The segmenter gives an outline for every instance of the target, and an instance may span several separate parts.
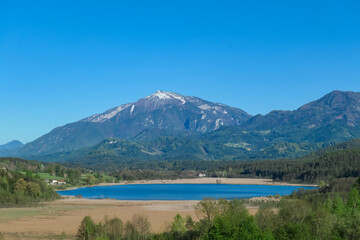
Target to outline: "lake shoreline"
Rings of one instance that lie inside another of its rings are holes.
[[[93,185],[73,187],[68,188],[59,190],[62,191],[72,190],[84,187],[107,186],[124,185],[147,184],[217,184],[240,185],[261,185],[284,186],[297,186],[316,187],[319,185],[313,184],[296,184],[284,182],[275,182],[271,179],[246,178],[209,178],[204,177],[204,178],[180,179],[156,180],[145,180],[125,181],[118,183],[102,183]]]
[[[58,239],[64,232],[74,240],[79,226],[85,216],[89,216],[96,222],[102,221],[108,217],[119,217],[124,223],[132,219],[134,214],[142,215],[147,217],[151,225],[151,231],[156,233],[164,231],[173,220],[176,214],[180,214],[183,217],[190,216],[195,220],[199,220],[194,208],[198,204],[200,200],[128,200],[106,199],[92,199],[82,198],[78,199],[74,196],[64,196],[60,199],[49,202],[45,202],[33,208],[10,208],[0,209],[0,228],[4,234],[6,239]],[[248,200],[255,202],[278,201],[279,199],[271,197],[255,197]],[[259,208],[250,203],[245,206],[250,214],[254,215],[258,212]]]

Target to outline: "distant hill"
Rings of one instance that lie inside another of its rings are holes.
[[[19,149],[25,145],[21,142],[17,140],[14,140],[10,142],[2,145],[0,145],[0,156],[10,156],[15,154]]]
[[[24,144],[21,142],[17,140],[14,140],[12,141],[2,145],[0,145],[0,151],[5,150],[12,150],[21,148]]]

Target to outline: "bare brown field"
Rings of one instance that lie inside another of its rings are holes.
[[[85,216],[89,215],[97,222],[103,220],[105,216],[112,217],[119,217],[124,222],[131,219],[134,214],[141,214],[147,216],[151,224],[151,230],[154,232],[165,230],[167,225],[172,221],[174,216],[178,213],[183,216],[190,215],[194,220],[198,220],[193,208],[199,201],[130,201],[108,200],[99,200],[77,199],[70,198],[68,199],[63,199],[48,203],[45,203],[41,206],[30,208],[14,208],[0,209],[0,232],[5,233],[5,239],[73,239],[76,234],[77,229],[81,221]],[[250,213],[254,214],[257,212],[257,208],[249,208]]]
[[[151,224],[151,231],[157,232],[165,229],[166,225],[171,222],[174,216],[178,213],[184,216],[189,215],[197,219],[192,207],[198,202],[196,201],[129,201],[107,200],[69,199],[61,199],[38,207],[30,208],[16,208],[0,209],[0,232],[5,233],[5,239],[73,239],[81,220],[88,215],[92,217],[95,221],[99,221],[103,220],[105,216],[112,217],[119,217],[124,222],[131,219],[134,214],[142,214],[147,216]]]

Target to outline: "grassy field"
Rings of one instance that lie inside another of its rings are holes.
[[[44,172],[39,172],[41,173],[35,173],[35,174],[40,176],[43,179],[58,180],[66,179],[63,177],[53,176],[48,173]],[[27,172],[19,171],[21,174],[25,175],[26,173]]]
[[[59,177],[50,175],[49,173],[37,173],[41,178],[45,179],[56,180],[61,180],[65,178],[63,177]]]

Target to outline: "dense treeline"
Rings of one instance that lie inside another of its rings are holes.
[[[54,187],[59,188],[63,188],[76,186],[91,185],[99,183],[108,182],[114,183],[122,179],[119,179],[102,172],[96,172],[82,168],[72,168],[61,165],[62,164],[52,163],[40,162],[32,160],[27,160],[18,158],[6,157],[0,157],[0,168],[6,169],[23,174],[28,176],[32,175],[38,180],[47,181],[48,183],[52,180],[64,180],[65,184],[54,184]]]
[[[77,184],[80,182],[81,174],[87,170],[78,168],[77,169],[69,168],[59,164],[41,162],[32,160],[28,160],[19,158],[7,157],[0,157],[0,168],[8,169],[8,170],[25,173],[29,172],[34,174],[40,177],[45,174],[41,173],[48,173],[48,176],[63,178],[68,180],[67,182],[71,184]]]
[[[264,161],[259,161],[231,166],[227,165],[233,168],[234,175],[242,175],[259,177],[270,178],[276,181],[286,181],[311,182],[328,181],[333,178],[352,177],[356,177],[360,175],[360,149],[345,149],[343,150],[336,150],[322,155],[314,159],[286,160]],[[226,168],[219,168],[224,170]]]
[[[210,240],[237,239],[267,239],[271,240],[280,239],[360,239],[360,177],[354,184],[354,179],[346,179],[334,180],[330,185],[324,186],[316,190],[294,192],[291,196],[281,199],[276,206],[266,204],[262,205],[255,217],[249,214],[243,202],[238,200],[218,200],[206,199],[199,202],[195,208],[199,221],[195,222],[190,216],[184,218],[180,215],[176,215],[173,221],[165,232],[154,234],[150,234],[150,226],[145,216],[135,216],[133,220],[124,225],[119,218],[107,219],[97,225],[89,217],[85,217],[78,230],[77,239],[112,239],[135,239],[171,240],[198,239]]]
[[[83,240],[101,239],[106,240],[129,239],[149,239],[151,235],[150,230],[150,224],[146,216],[140,215],[134,215],[131,221],[127,221],[124,225],[122,220],[116,217],[111,219],[106,218],[101,222],[97,224],[93,221],[91,217],[87,216],[83,219],[79,227],[77,232],[76,239]]]
[[[27,170],[35,172],[39,172],[43,169],[45,168],[44,164],[40,162],[32,160],[27,160],[19,158],[11,157],[0,157],[0,168],[5,168],[14,171],[27,171]]]
[[[190,160],[170,162],[171,161],[158,161],[135,163],[132,165],[128,165],[121,169],[112,173],[112,174],[125,180],[145,179],[187,177],[195,177],[200,172],[205,173],[210,177],[244,177],[267,178],[277,181],[298,182],[307,182],[316,183],[320,181],[328,181],[334,178],[352,177],[356,177],[360,175],[360,149],[342,149],[331,151],[316,157],[310,156],[306,158],[291,160],[292,159],[270,160],[255,160],[250,162],[237,160],[229,161],[196,161]]]
[[[110,157],[105,161],[94,158],[90,165],[78,165],[75,163],[64,163],[70,167],[88,167],[94,171],[109,171],[117,179],[128,180],[151,179],[187,178],[196,177],[200,172],[206,174],[211,177],[247,177],[268,178],[277,181],[300,182],[307,182],[316,183],[320,181],[328,181],[334,178],[351,177],[356,177],[360,175],[360,142],[358,139],[335,145],[313,153],[301,158],[295,159],[263,160],[253,160],[249,161],[237,160],[220,161],[218,160],[173,160],[133,161],[133,159],[128,159],[124,158],[119,161]]]
[[[31,205],[36,202],[47,200],[52,200],[60,197],[54,190],[51,186],[41,180],[39,176],[34,175],[29,172],[23,176],[23,174],[5,169],[0,169],[0,207],[21,206],[27,205]]]
[[[124,180],[160,179],[189,178],[196,177],[200,172],[205,173],[210,177],[244,177],[267,178],[277,181],[300,182],[307,182],[316,183],[320,181],[328,181],[333,178],[350,177],[356,177],[360,175],[360,148],[337,148],[333,146],[327,150],[322,150],[321,153],[315,153],[299,159],[261,160],[244,161],[240,160],[223,161],[209,160],[200,161],[192,160],[167,161],[163,160],[156,161],[130,162],[125,161],[111,164],[111,163],[101,165],[91,170],[85,170],[84,166],[80,166],[72,164],[64,164],[68,167],[52,163],[45,166],[34,161],[28,161],[38,165],[32,165],[28,166],[27,160],[17,159],[8,159],[13,165],[16,163],[19,169],[32,169],[33,173],[44,172],[49,173],[50,175],[64,178],[70,185],[75,186],[93,184],[103,182],[114,182]],[[90,174],[95,177],[95,181],[88,181],[92,179],[83,176]],[[108,170],[108,174],[101,171]],[[104,169],[100,166],[107,166]],[[0,164],[4,162],[4,157],[3,160]]]

